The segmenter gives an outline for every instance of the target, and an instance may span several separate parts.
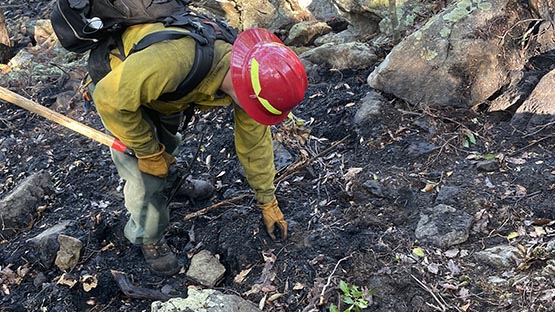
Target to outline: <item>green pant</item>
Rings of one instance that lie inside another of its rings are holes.
[[[125,181],[124,192],[125,205],[130,215],[129,219],[124,229],[124,234],[129,241],[134,244],[147,244],[157,242],[162,236],[169,223],[168,195],[167,188],[171,186],[176,178],[175,172],[165,179],[143,173],[139,170],[136,158],[112,149],[111,155],[120,177]],[[143,117],[152,127],[153,133],[159,142],[165,145],[168,153],[176,154],[177,148],[181,141],[181,135],[177,132],[182,119],[182,113],[165,116],[151,110],[143,109]]]

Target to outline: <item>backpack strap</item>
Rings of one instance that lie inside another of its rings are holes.
[[[149,46],[156,43],[167,40],[173,40],[188,36],[196,40],[195,51],[195,58],[191,69],[186,77],[179,85],[175,91],[161,95],[158,99],[164,101],[174,101],[183,97],[194,89],[208,74],[212,66],[214,51],[214,40],[209,37],[205,37],[196,33],[191,32],[173,31],[162,31],[158,32],[152,33],[144,37],[137,43],[133,46],[128,55],[128,56]]]
[[[110,55],[114,55],[123,61],[125,58],[123,43],[122,42],[119,35],[113,34],[102,41],[97,45],[90,51],[87,65],[90,77],[94,83],[97,83],[105,76],[111,71],[110,62]],[[118,52],[113,54],[111,51],[117,48]]]

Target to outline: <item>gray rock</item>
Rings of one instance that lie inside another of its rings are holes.
[[[377,197],[383,198],[387,196],[386,195],[383,187],[379,181],[375,180],[368,180],[362,185],[366,191],[373,195]]]
[[[409,143],[405,150],[406,154],[407,155],[413,158],[416,158],[430,153],[440,148],[437,145],[423,141],[421,141],[417,140]]]
[[[207,250],[203,250],[193,256],[188,270],[186,274],[189,278],[191,278],[195,280],[201,284],[208,287],[212,287],[219,283],[223,278],[226,270],[224,266],[220,263],[218,259]]]
[[[2,227],[0,230],[0,235],[10,238],[22,229],[27,227],[28,225],[36,215],[36,210],[46,194],[50,192],[51,178],[48,172],[44,171],[40,171],[35,173],[24,180],[0,202],[0,220],[2,220]]]
[[[165,302],[156,301],[151,304],[151,312],[259,312],[261,311],[252,303],[243,299],[237,295],[229,294],[223,294],[222,292],[210,289],[198,290],[192,288],[188,289],[188,294],[187,298],[173,298]]]
[[[14,71],[20,70],[24,68],[29,66],[33,61],[34,55],[29,52],[26,50],[22,49],[8,62],[8,66]]]
[[[345,44],[345,43],[357,41],[359,34],[355,31],[353,27],[348,27],[347,29],[337,33],[328,33],[319,37],[314,40],[314,45],[319,46],[329,43],[334,44]]]
[[[486,160],[480,161],[476,163],[476,168],[480,171],[490,172],[497,171],[499,168],[499,164],[497,160],[498,159],[493,159],[489,160]]]
[[[474,254],[474,257],[478,260],[499,268],[506,268],[515,266],[518,259],[520,252],[517,247],[512,246],[508,245],[500,245],[483,250]]]
[[[58,242],[58,235],[60,234],[75,222],[71,220],[64,220],[56,225],[45,230],[41,233],[36,236],[31,238],[27,240],[33,247],[35,251],[38,251],[40,262],[47,268],[51,268],[55,260],[60,246]]]
[[[283,42],[288,45],[305,46],[310,45],[316,38],[320,36],[328,33],[331,31],[331,27],[327,24],[323,22],[313,21],[304,21],[293,25],[290,30],[288,36]]]
[[[448,205],[441,204],[432,208],[428,208],[421,212],[420,217],[415,233],[416,237],[422,242],[432,244],[442,248],[448,247],[465,242],[468,238],[471,225],[473,220],[472,216],[463,211],[460,211]]]
[[[293,158],[292,154],[288,151],[282,143],[276,141],[275,140],[273,144],[274,154],[274,161],[277,172],[278,171],[286,167],[292,163],[293,162]]]
[[[355,114],[354,119],[354,123],[358,126],[363,126],[367,123],[372,121],[373,117],[379,115],[382,106],[386,101],[384,97],[380,93],[373,91],[369,91],[366,95],[361,101],[360,107]]]
[[[76,222],[72,220],[63,220],[57,224],[45,230],[39,234],[34,237],[28,239],[27,242],[29,242],[35,244],[39,243],[42,239],[48,236],[55,234],[56,236],[61,233],[67,228]]]
[[[459,187],[451,186],[442,186],[439,190],[439,191],[434,203],[437,205],[439,204],[452,205],[457,203],[458,201],[457,195],[462,191]]]
[[[370,66],[377,62],[378,57],[374,48],[367,44],[358,42],[349,42],[351,43],[339,44],[325,44],[305,52],[299,56],[308,60],[313,63],[329,66],[336,69],[357,68],[365,68]]]
[[[79,259],[82,246],[82,242],[78,239],[66,235],[60,234],[57,239],[60,246],[55,261],[55,265],[63,271],[68,271],[74,268],[77,264]]]

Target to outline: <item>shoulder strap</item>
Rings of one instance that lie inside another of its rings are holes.
[[[155,43],[167,40],[173,40],[188,36],[196,40],[195,51],[195,58],[191,69],[183,81],[182,81],[174,92],[164,94],[159,97],[160,100],[165,101],[174,101],[183,97],[190,92],[204,79],[211,69],[214,52],[214,41],[208,37],[204,37],[198,34],[192,32],[170,31],[161,31],[159,32],[152,33],[142,38],[138,43],[133,46],[128,55],[139,51]]]

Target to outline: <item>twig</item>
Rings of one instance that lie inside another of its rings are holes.
[[[184,220],[186,221],[191,219],[205,214],[211,211],[224,206],[235,203],[249,196],[253,196],[250,194],[245,194],[226,200],[222,201],[213,205],[206,207],[194,212],[185,215]]]
[[[508,155],[513,156],[522,152],[530,147],[531,147],[547,139],[555,137],[553,136],[555,135],[551,135],[535,140],[529,144],[521,148],[510,154]]]
[[[327,286],[328,288],[331,283],[331,280],[334,274],[338,268],[339,264],[344,261],[352,257],[352,254],[350,255],[340,259],[335,265],[334,269],[328,277],[327,279],[327,283],[324,286],[320,294],[320,296],[319,305],[323,305],[325,299],[324,296],[326,292]]]
[[[441,146],[438,153],[434,156],[432,161],[428,162],[431,163],[436,163],[437,161],[437,160],[447,146],[450,145],[450,142],[458,138],[458,135],[456,135],[446,140]],[[430,159],[432,158],[431,156]]]
[[[438,298],[438,296],[426,285],[412,274],[409,275],[418,283],[420,287],[427,291],[434,299],[439,305],[442,312],[443,311],[447,311],[446,303],[445,302],[441,296]],[[439,300],[439,298],[440,298],[443,300]]]
[[[534,132],[528,133],[523,136],[524,138],[532,136],[537,134],[544,130],[546,128],[552,125],[555,125],[555,121],[547,123],[546,124],[540,125],[533,127]]]
[[[335,142],[329,147],[310,158],[295,163],[286,167],[279,172],[279,177],[275,178],[275,183],[277,184],[283,181],[294,173],[307,166],[314,161],[324,155],[328,153],[342,143],[351,137],[351,135],[347,135],[347,136],[340,140]]]

